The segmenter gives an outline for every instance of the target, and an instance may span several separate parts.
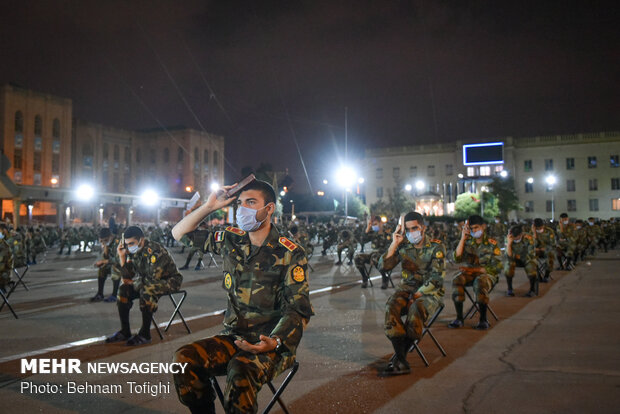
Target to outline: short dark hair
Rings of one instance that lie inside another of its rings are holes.
[[[560,218],[568,218],[568,214],[566,213],[562,213],[560,216]]]
[[[470,215],[468,219],[468,223],[470,226],[475,225],[481,225],[486,224],[486,222],[483,217],[482,217],[478,215]]]
[[[402,223],[403,227],[407,221],[416,221],[420,224],[424,225],[424,221],[423,217],[420,213],[416,212],[408,212],[404,217],[404,223]]]
[[[290,227],[290,232],[294,235],[298,233],[298,227],[295,225],[294,225]]]
[[[520,225],[515,225],[510,228],[510,234],[514,237],[518,237],[522,232],[522,226]]]
[[[101,239],[109,237],[111,234],[111,232],[109,228],[105,227],[103,228],[101,228],[99,232],[99,238]]]
[[[534,221],[534,226],[537,227],[542,227],[544,225],[544,221],[540,218],[536,218]]]
[[[264,181],[260,180],[255,180],[244,186],[240,193],[250,190],[255,190],[260,192],[264,196],[265,205],[276,202],[276,194],[273,187],[268,183]]]
[[[136,226],[129,226],[124,232],[124,236],[126,239],[131,238],[137,238],[139,239],[144,237],[144,233],[140,227]]]
[[[6,230],[8,231],[9,229],[7,225],[3,223],[0,223],[0,230]]]

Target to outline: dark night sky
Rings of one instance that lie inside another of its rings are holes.
[[[76,118],[131,129],[157,127],[157,122],[132,94],[132,89],[161,123],[168,125],[181,125],[225,135],[227,140],[226,157],[238,172],[244,165],[270,161],[276,168],[289,168],[302,191],[306,184],[292,136],[295,132],[314,187],[337,164],[344,148],[344,106],[349,110],[349,156],[360,157],[364,148],[464,139],[584,132],[620,129],[620,28],[617,2],[571,1],[266,1],[1,1],[0,6],[0,83],[15,82],[29,88],[73,99]],[[237,178],[229,166],[228,177]]]

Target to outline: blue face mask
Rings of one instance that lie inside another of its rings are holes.
[[[471,236],[477,239],[481,237],[483,233],[483,231],[481,230],[479,230],[475,232],[471,232]]]
[[[371,227],[374,232],[378,232],[379,231],[379,227],[378,225],[374,225]]]
[[[129,253],[134,254],[138,252],[140,248],[140,247],[137,243],[136,245],[128,246],[127,248],[129,252]]]
[[[236,213],[236,220],[238,227],[247,232],[251,232],[257,230],[266,219],[259,222],[256,218],[257,212],[262,209],[256,210],[242,206],[238,206]],[[268,207],[264,206],[263,208]]]
[[[406,236],[409,242],[415,245],[419,243],[422,239],[422,233],[419,231],[411,231],[413,232],[408,232],[407,231]]]
[[[0,240],[4,239],[5,237],[3,233],[0,233]]]

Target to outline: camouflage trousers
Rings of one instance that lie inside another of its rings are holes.
[[[8,271],[10,272],[4,272],[0,273],[0,289],[5,290],[3,291],[8,291],[8,286],[10,282],[11,278],[11,275],[12,271]]]
[[[488,304],[489,300],[489,293],[498,280],[497,276],[492,276],[485,273],[480,274],[468,272],[458,272],[452,281],[452,298],[454,302],[461,303],[465,301],[465,286],[473,286],[474,291],[476,298],[476,302],[484,304]]]
[[[365,265],[371,264],[371,267],[377,267],[379,260],[381,256],[381,253],[377,251],[374,251],[370,253],[360,253],[355,256],[354,262],[357,269],[358,269],[363,276],[365,271],[364,268]]]
[[[134,299],[139,299],[139,305],[141,310],[145,310],[152,313],[156,312],[158,304],[158,300],[160,296],[178,291],[181,285],[182,278],[175,277],[165,279],[151,280],[139,282],[134,282],[134,284],[122,284],[119,288],[117,299],[117,303],[119,307],[124,306],[128,306],[131,308]]]
[[[341,256],[342,251],[346,249],[347,250],[346,254],[346,258],[350,261],[352,261],[355,253],[356,247],[356,245],[346,244],[339,244],[337,248],[337,252],[339,259]]]
[[[122,277],[118,271],[112,271],[112,267],[104,265],[98,268],[98,279],[107,279],[108,275],[109,277],[110,275],[112,280],[118,280]]]
[[[547,267],[549,271],[552,271],[554,267],[553,268],[554,264],[555,252],[552,250],[547,250],[543,251],[539,251],[536,253],[538,258],[546,258],[547,260]]]
[[[529,279],[535,279],[537,275],[537,264],[535,260],[532,260],[525,262],[519,259],[509,259],[505,262],[504,271],[505,277],[508,279],[512,279],[514,276],[516,267],[521,267],[525,269],[526,274]]]
[[[235,346],[234,340],[239,338],[232,335],[219,335],[203,339],[179,348],[174,355],[174,362],[189,364],[184,373],[174,374],[175,387],[180,401],[194,412],[212,405],[216,397],[210,381],[211,376],[227,375],[227,384],[224,393],[224,403],[226,413],[255,413],[257,409],[257,395],[263,385],[276,377],[281,356],[274,351],[260,354],[255,354],[240,350]]]
[[[424,328],[424,324],[437,310],[441,304],[437,298],[431,295],[424,295],[416,300],[412,300],[413,294],[408,291],[399,289],[387,300],[384,328],[384,332],[389,339],[404,337],[414,340],[420,339]],[[405,321],[402,320],[402,316],[406,316]]]

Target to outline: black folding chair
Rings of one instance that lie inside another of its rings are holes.
[[[476,313],[479,312],[478,303],[474,299],[472,295],[468,290],[465,285],[464,290],[466,295],[472,303],[472,305],[466,313],[463,319],[473,318]],[[495,319],[496,321],[500,321],[490,305],[491,304],[487,304],[487,309]],[[496,285],[495,285],[489,290],[489,295],[490,295]]]
[[[178,314],[188,333],[192,333],[184,318],[182,314],[180,309],[188,293],[184,290],[178,290],[180,291],[172,292],[167,294],[161,295],[161,297],[165,296],[169,297],[174,307],[174,310],[163,332],[167,332],[177,314]],[[159,336],[163,341],[163,336],[157,323],[153,315],[152,322],[155,327]],[[177,303],[174,298],[174,294],[182,294],[181,300]]]
[[[9,293],[9,295],[14,291],[17,286],[17,285],[21,284],[26,290],[27,291],[29,291],[29,289],[24,282],[23,279],[25,275],[29,269],[29,265],[26,265],[25,268],[21,274],[20,273],[17,269],[18,268],[13,268],[13,272],[14,272],[18,279],[17,281]]]
[[[5,305],[5,303],[15,318],[16,319],[18,319],[18,317],[16,313],[13,309],[8,300],[8,295],[5,295],[4,291],[1,288],[0,291],[0,296],[2,297],[3,301],[2,307],[1,305],[0,308],[0,312]]]
[[[421,335],[419,339],[416,340],[410,348],[408,352],[412,352],[415,350],[423,361],[427,368],[430,364],[422,351],[419,346],[419,343],[427,333],[431,338],[444,357],[448,355],[447,354],[430,329],[437,318],[444,308],[445,306],[442,302],[436,311],[431,317],[424,325],[424,328]]]
[[[219,267],[215,258],[213,254],[214,253],[209,252],[208,253],[210,257],[208,265],[205,267],[208,268],[210,267],[212,263],[216,266],[214,267]]]
[[[285,414],[290,414],[286,406],[280,397],[293,378],[299,368],[299,363],[295,360],[291,367],[282,369],[283,372],[290,368],[290,371],[285,378],[277,390],[270,380],[266,384],[273,394],[273,396],[268,404],[262,412],[262,414],[268,414],[270,411],[277,402]],[[210,380],[214,388],[218,398],[224,408],[224,397],[221,389],[217,381],[216,377],[211,377]]]

